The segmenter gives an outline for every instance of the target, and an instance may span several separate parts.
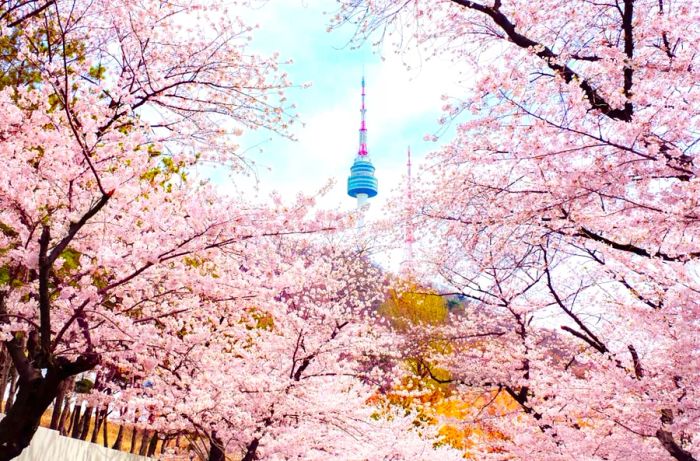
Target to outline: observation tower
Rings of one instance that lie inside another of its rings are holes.
[[[356,157],[350,169],[351,173],[348,179],[348,195],[357,199],[357,207],[360,208],[366,203],[367,199],[377,195],[378,187],[378,182],[374,175],[375,169],[368,155],[367,144],[367,138],[365,96],[365,79],[363,75],[362,79],[361,106],[361,126],[359,132],[359,149]]]

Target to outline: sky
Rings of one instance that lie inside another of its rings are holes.
[[[349,170],[358,150],[358,131],[360,124],[360,86],[363,70],[367,81],[367,98],[368,147],[379,183],[379,195],[371,200],[368,218],[381,215],[381,210],[394,191],[405,189],[406,153],[410,144],[416,164],[430,151],[437,149],[439,144],[424,140],[424,136],[441,130],[438,120],[441,115],[441,95],[457,84],[450,62],[437,60],[424,61],[415,50],[406,50],[400,55],[389,49],[378,50],[367,43],[354,47],[349,43],[355,29],[348,26],[328,32],[330,19],[337,6],[334,0],[273,0],[256,10],[241,16],[249,23],[256,23],[261,27],[253,33],[252,51],[267,54],[278,52],[281,60],[292,59],[293,63],[282,67],[294,84],[311,83],[309,88],[294,87],[287,92],[288,99],[295,104],[300,121],[293,130],[296,142],[265,130],[248,133],[242,137],[241,146],[255,163],[255,181],[211,173],[214,181],[233,192],[265,198],[274,190],[290,200],[298,193],[314,194],[332,180],[335,186],[317,202],[323,207],[347,210],[355,207],[355,200],[346,195],[346,183]]]

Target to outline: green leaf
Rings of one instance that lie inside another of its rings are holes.
[[[2,232],[5,236],[9,237],[14,238],[18,236],[18,234],[14,229],[7,225],[1,222],[0,223],[0,232]]]
[[[67,248],[67,249],[63,251],[59,257],[64,260],[63,268],[70,270],[74,270],[80,268],[80,259],[81,253],[71,248]]]
[[[4,267],[0,267],[0,286],[4,286],[10,284],[11,280],[11,276],[10,271],[8,266],[2,266]]]
[[[94,386],[94,382],[89,379],[85,378],[75,382],[75,392],[78,393],[90,393],[92,389]]]
[[[89,70],[89,75],[95,79],[100,80],[104,78],[104,73],[105,75],[106,68],[104,67],[100,64],[96,65],[98,66],[92,66]]]

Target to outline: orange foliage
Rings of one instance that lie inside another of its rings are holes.
[[[373,398],[371,403],[381,406],[388,405],[419,410],[416,424],[427,424],[438,425],[444,442],[456,448],[463,450],[465,459],[475,459],[474,448],[478,446],[483,451],[485,445],[491,445],[490,441],[502,440],[506,437],[489,424],[489,420],[518,409],[518,405],[506,392],[496,391],[481,391],[459,392],[454,385],[449,384],[449,372],[429,364],[420,356],[404,361],[409,373],[393,391],[385,395]],[[378,312],[389,320],[398,331],[407,332],[411,324],[440,324],[446,320],[448,311],[445,299],[424,289],[409,284],[407,291],[391,290]],[[426,345],[426,349],[450,353],[450,343],[435,340]]]

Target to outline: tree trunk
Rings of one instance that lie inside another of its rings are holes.
[[[54,400],[51,420],[50,423],[49,428],[53,430],[57,429],[60,418],[63,408],[63,398],[59,389],[59,396]]]
[[[94,368],[99,362],[99,355],[91,352],[81,355],[73,362],[63,357],[52,357],[32,355],[32,350],[26,355],[27,350],[17,338],[4,343],[14,364],[13,368],[18,376],[17,385],[18,390],[12,406],[6,412],[5,418],[0,421],[0,461],[8,461],[18,456],[30,443],[39,425],[43,414],[58,395],[61,384],[70,377]],[[44,374],[37,363],[41,363],[45,368]]]
[[[685,450],[675,441],[672,433],[663,429],[659,429],[655,434],[657,438],[672,457],[679,461],[696,461],[696,460],[691,453]]]
[[[246,448],[246,452],[244,456],[241,461],[254,461],[258,459],[257,454],[257,449],[259,445],[259,438],[254,438],[248,445]]]
[[[113,449],[117,450],[121,450],[122,448],[122,442],[124,430],[124,425],[122,424],[123,425],[119,425],[118,433],[117,434],[116,439],[112,447]]]
[[[13,366],[10,370],[9,377],[10,387],[7,398],[5,406],[5,413],[7,414],[10,410],[13,404],[16,387],[18,380],[15,379],[17,375],[15,370]]]
[[[39,290],[42,315],[41,334],[35,330],[31,331],[26,339],[16,334],[10,341],[4,341],[5,350],[12,360],[14,374],[18,376],[17,383],[17,394],[11,407],[6,409],[6,415],[0,422],[0,461],[8,461],[20,455],[30,443],[39,425],[43,414],[58,395],[60,387],[66,379],[95,368],[101,359],[92,349],[72,360],[65,357],[51,355],[51,325],[44,321],[44,309],[49,309],[48,300],[48,277],[50,270],[50,265],[39,268],[41,277]],[[39,258],[41,267],[43,262],[50,238],[48,228],[44,227],[41,239],[42,253]],[[4,292],[0,297],[0,314],[6,314]],[[39,346],[39,335],[42,342]]]
[[[172,439],[169,437],[165,437],[167,438],[164,438],[160,448],[160,450],[159,452],[161,455],[165,453],[165,449],[166,450],[168,445]]]
[[[94,422],[93,429],[90,440],[91,443],[97,443],[97,439],[102,425],[103,419],[103,410],[98,410],[95,414],[95,418]]]
[[[82,401],[79,405],[76,401],[73,412],[73,416],[71,421],[71,425],[69,429],[70,437],[74,438],[78,438],[81,418],[82,408]]]
[[[58,395],[54,401],[54,405],[51,419],[50,428],[56,430],[58,426],[63,408],[64,400],[68,385],[68,380],[64,380],[59,386]]]
[[[103,419],[103,445],[106,449],[107,448],[109,444],[108,435],[108,419],[107,417],[109,413],[105,408],[105,413]]]
[[[93,405],[89,405],[86,410],[82,419],[79,437],[80,440],[86,440],[90,428],[92,416],[94,409]]]
[[[225,461],[225,454],[223,445],[223,441],[216,435],[216,432],[213,432],[210,441],[210,450],[209,454],[208,461]]]
[[[141,456],[145,456],[148,444],[149,438],[149,431],[144,429],[140,444],[139,455]]]
[[[135,450],[136,446],[136,442],[137,430],[136,426],[133,426],[132,429],[131,439],[130,452],[131,453],[133,454]]]
[[[41,417],[50,404],[57,396],[62,379],[56,372],[49,370],[45,378],[37,377],[30,381],[20,380],[16,399],[11,407],[7,412],[5,418],[0,421],[0,461],[8,461],[19,455],[30,443],[39,425]]]
[[[63,408],[58,424],[58,428],[60,435],[66,436],[67,430],[65,426],[65,422],[71,412],[70,405],[70,397],[66,396],[64,399]]]
[[[2,366],[0,378],[0,412],[2,411],[4,404],[9,375],[12,365],[7,356],[6,351],[2,348]]]
[[[52,415],[49,427],[50,429],[55,430],[58,428],[58,424],[60,420],[60,417],[63,411],[63,406],[64,400],[59,389],[59,396],[54,400],[53,405]]]
[[[150,440],[146,454],[147,457],[152,457],[155,453],[157,447],[158,439],[158,433],[156,430]]]

